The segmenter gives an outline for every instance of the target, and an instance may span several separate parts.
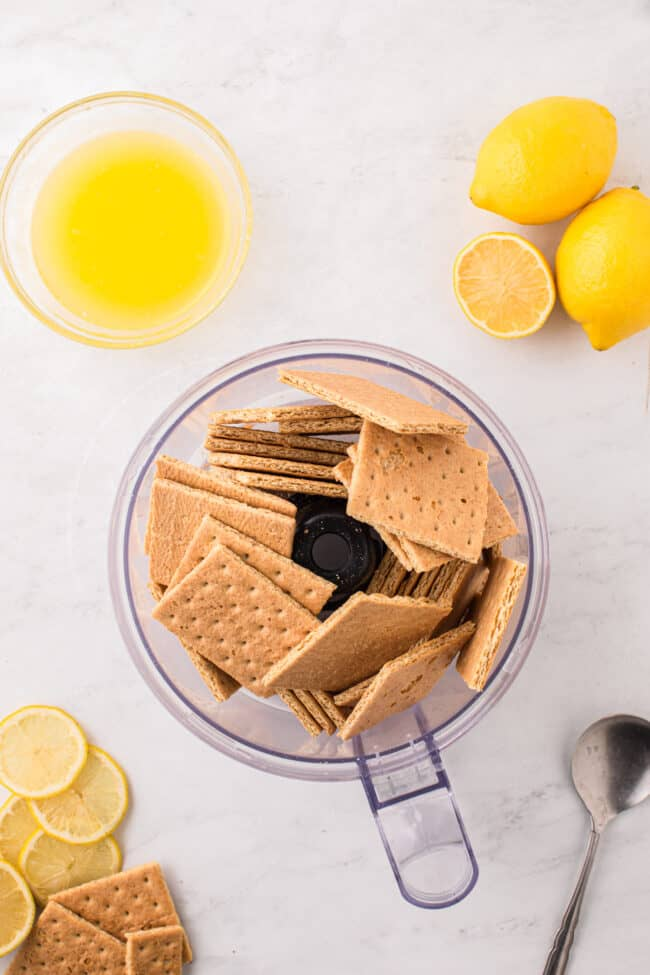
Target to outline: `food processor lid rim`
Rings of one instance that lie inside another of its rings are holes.
[[[225,730],[215,721],[199,712],[159,665],[142,630],[135,607],[128,569],[128,536],[138,491],[163,443],[180,423],[208,398],[234,381],[279,364],[307,358],[311,355],[332,359],[355,359],[393,368],[427,384],[445,395],[470,416],[493,444],[494,436],[472,409],[456,392],[464,393],[474,400],[505,436],[508,448],[522,468],[540,516],[540,529],[536,537],[518,474],[513,468],[510,457],[499,450],[518,491],[531,541],[524,609],[504,655],[488,681],[485,690],[500,682],[489,699],[483,692],[470,700],[455,714],[429,733],[440,748],[447,747],[467,730],[461,727],[441,742],[442,732],[451,725],[457,724],[470,709],[480,718],[484,710],[495,705],[509,685],[503,674],[512,674],[512,681],[523,664],[526,654],[521,653],[510,668],[505,667],[518,640],[529,610],[537,545],[547,551],[548,545],[543,504],[532,473],[513,438],[489,407],[455,378],[424,360],[388,347],[341,339],[319,339],[286,343],[279,346],[269,346],[238,358],[199,380],[181,394],[149,428],[132,454],[120,483],[111,519],[111,539],[116,538],[122,497],[129,490],[130,495],[122,532],[122,558],[117,558],[112,545],[109,554],[110,567],[118,570],[126,593],[130,619],[151,665],[176,699],[181,701],[190,713],[185,724],[207,742],[215,744],[206,734],[201,734],[200,723],[204,722],[223,739],[223,750],[231,751],[233,743],[246,752],[251,751],[288,764],[348,768],[352,778],[356,777],[357,757],[329,758],[289,755],[239,737]],[[404,764],[409,764],[409,750],[424,738],[420,737],[381,751],[374,757],[404,756]],[[144,446],[163,426],[165,430],[157,436],[132,486],[131,470]],[[147,673],[131,651],[122,615],[118,613],[118,622],[130,654],[142,676],[147,678]],[[544,576],[538,596],[538,626],[546,599],[548,579]],[[115,581],[116,573],[111,573],[111,595],[116,608],[121,602],[123,594]],[[421,365],[425,371],[433,368],[442,382],[450,384],[451,390],[411,367]],[[171,711],[169,703],[159,688],[152,688],[163,705]],[[217,374],[226,377],[215,386],[210,383]],[[529,635],[528,648],[532,643],[536,630]],[[194,393],[202,394],[185,406]],[[270,352],[275,358],[270,361],[266,358]],[[340,351],[347,346],[350,352]]]

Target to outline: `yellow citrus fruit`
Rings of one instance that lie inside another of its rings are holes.
[[[0,858],[6,860],[14,866],[18,865],[19,855],[25,843],[38,829],[38,824],[31,812],[28,801],[16,796],[11,796],[0,808]]]
[[[40,830],[27,842],[20,855],[19,865],[22,872],[38,901],[45,905],[49,896],[58,892],[117,873],[121,867],[121,854],[114,837],[107,837],[95,843],[84,845],[73,845],[48,835]]]
[[[31,800],[30,806],[38,825],[48,834],[73,844],[84,844],[100,840],[112,833],[125,815],[128,807],[128,786],[123,772],[110,756],[100,749],[90,745],[86,762],[80,773],[69,788],[53,797],[40,800]]]
[[[34,900],[27,884],[16,868],[6,861],[0,859],[0,957],[4,956],[20,945],[30,933],[34,922],[35,914]]]
[[[490,335],[501,338],[518,338],[534,333],[546,322],[552,310],[556,295],[552,273],[545,258],[537,248],[519,235],[495,232],[479,236],[462,249],[455,260],[453,273],[456,296],[463,311],[472,323]]]
[[[594,349],[603,350],[650,326],[650,199],[637,189],[621,188],[608,192],[585,208],[569,225],[560,243],[556,257],[556,270],[559,294],[567,313],[581,323]]]
[[[68,714],[57,708],[42,706],[32,706],[20,709],[0,722],[0,781],[9,791],[26,798],[41,798],[53,795],[66,789],[75,779],[86,761],[87,743],[79,725]]]
[[[470,197],[476,205],[522,224],[542,224],[560,219],[574,212],[593,198],[603,187],[612,169],[617,147],[616,120],[606,108],[590,100],[567,97],[548,97],[522,106],[503,119],[487,136],[479,151]]]

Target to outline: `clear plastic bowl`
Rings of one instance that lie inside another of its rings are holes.
[[[252,209],[246,176],[234,152],[224,137],[210,122],[184,105],[156,95],[134,92],[112,92],[91,96],[65,106],[42,121],[20,144],[10,159],[0,179],[0,261],[10,285],[23,303],[40,321],[66,337],[91,345],[118,348],[132,348],[159,343],[190,329],[209,314],[221,303],[239,275],[248,251],[252,221]],[[145,130],[172,137],[206,160],[221,181],[231,234],[228,255],[207,290],[177,317],[151,328],[127,329],[109,329],[75,315],[55,298],[42,279],[35,261],[31,244],[32,213],[41,187],[56,164],[80,144],[105,134],[128,130]]]
[[[264,349],[225,366],[192,387],[157,420],[138,445],[119,486],[110,531],[110,583],[115,610],[124,640],[138,670],[161,703],[190,731],[221,752],[264,771],[305,779],[337,781],[361,778],[403,895],[418,906],[443,907],[465,896],[476,882],[477,867],[440,758],[440,751],[467,732],[497,703],[520,671],[535,639],[546,599],[549,569],[547,531],[542,501],[528,465],[510,434],[488,407],[460,383],[424,361],[389,348],[344,341],[310,341]],[[224,704],[216,704],[174,636],[151,618],[152,598],[147,589],[148,563],[143,544],[156,455],[163,452],[201,465],[208,415],[215,409],[286,404],[300,399],[300,394],[276,380],[278,366],[345,372],[363,376],[443,409],[470,422],[469,443],[488,452],[490,476],[520,528],[518,536],[505,544],[504,552],[528,564],[526,588],[515,609],[498,659],[485,690],[478,695],[468,689],[453,666],[422,703],[348,742],[326,737],[310,738],[278,699],[260,700],[242,690]]]

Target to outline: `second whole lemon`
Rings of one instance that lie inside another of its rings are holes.
[[[574,218],[565,232],[556,255],[556,271],[559,294],[565,309],[570,316],[581,323],[594,349],[604,350],[650,325],[650,198],[637,189],[619,188],[610,191],[592,203]]]
[[[606,108],[588,99],[558,96],[540,99],[518,108],[499,123],[485,139],[479,152],[470,196],[475,205],[522,224],[542,224],[566,217],[590,201],[603,187],[612,169],[617,147],[616,120]]]

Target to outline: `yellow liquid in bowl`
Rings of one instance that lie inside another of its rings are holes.
[[[184,317],[218,278],[228,253],[230,232],[227,206],[222,184],[205,160],[176,140],[153,132],[125,131],[102,136],[82,144],[61,161],[48,176],[37,199],[32,220],[32,249],[40,275],[51,293],[72,313],[100,328],[130,331],[155,329]]]

